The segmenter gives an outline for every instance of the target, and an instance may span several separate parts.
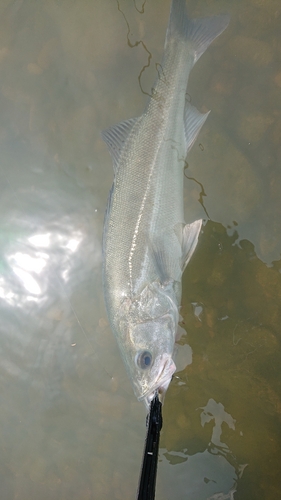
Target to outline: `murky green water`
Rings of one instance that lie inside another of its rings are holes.
[[[169,11],[169,0],[126,1],[48,0],[0,0],[0,247],[1,251],[0,270],[0,500],[54,500],[131,499],[135,496],[145,436],[145,409],[135,399],[106,319],[101,288],[101,236],[106,199],[112,180],[111,161],[99,131],[121,120],[141,114],[156,73],[156,64],[160,62]],[[231,26],[207,51],[193,70],[188,91],[193,103],[201,110],[213,110],[188,158],[185,193],[187,222],[203,216],[205,223],[196,252],[183,277],[182,324],[188,333],[180,339],[179,371],[169,387],[163,410],[164,424],[161,438],[157,488],[157,499],[220,500],[276,500],[280,494],[281,364],[280,327],[281,271],[280,166],[281,108],[281,0],[191,0],[187,6],[192,17],[231,12]]]

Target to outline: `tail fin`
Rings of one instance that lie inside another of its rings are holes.
[[[185,0],[172,0],[171,10],[169,23],[166,36],[166,44],[173,39],[185,39],[190,45],[190,49],[194,51],[194,63],[197,61],[214,39],[220,35],[227,27],[229,23],[230,17],[229,15],[220,15],[208,18],[188,19],[185,7]]]

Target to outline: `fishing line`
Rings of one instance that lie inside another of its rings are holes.
[[[69,304],[71,310],[81,330],[92,350],[92,353],[94,354],[100,349],[100,345],[96,344],[96,351],[93,344],[89,338],[73,306],[70,298],[67,293],[64,289],[64,286],[59,282],[60,287],[65,297]],[[111,381],[112,381],[117,378],[116,377],[108,372],[106,368],[105,368],[103,364],[102,367],[103,371],[107,374],[110,380]],[[124,389],[127,394],[131,396],[131,391],[128,391],[126,387]]]
[[[67,301],[70,307],[70,309],[74,316],[77,323],[88,343],[91,349],[91,350],[90,354],[95,354],[100,347],[97,343],[96,345],[97,349],[95,351],[94,345],[88,336],[79,318],[68,294],[65,289],[65,288],[58,278],[57,277],[57,282],[61,290],[63,295]],[[111,381],[114,378],[106,369],[103,365],[102,367],[104,371],[105,371]]]

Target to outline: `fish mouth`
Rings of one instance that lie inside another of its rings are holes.
[[[160,402],[164,397],[164,395],[168,387],[172,377],[176,369],[176,366],[172,358],[168,355],[166,355],[166,360],[164,363],[163,367],[159,373],[156,381],[154,385],[148,388],[138,399],[140,401],[144,401],[148,409],[153,398],[156,391],[158,391]]]

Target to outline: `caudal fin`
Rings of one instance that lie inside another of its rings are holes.
[[[193,19],[188,19],[185,6],[186,0],[172,0],[171,10],[169,23],[166,36],[166,44],[172,39],[185,39],[189,46],[189,50],[193,50],[194,54],[194,63],[197,61],[214,39],[220,35],[227,27],[229,23],[230,17],[228,14],[205,18]]]

